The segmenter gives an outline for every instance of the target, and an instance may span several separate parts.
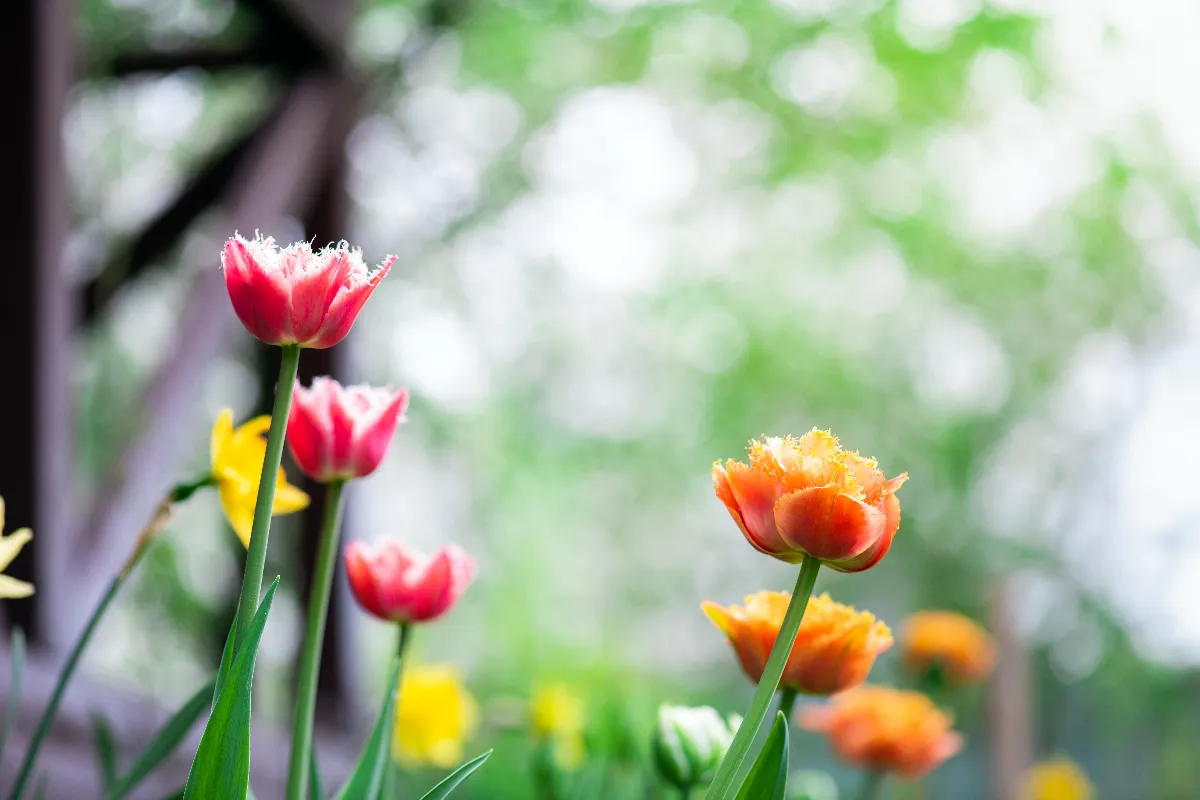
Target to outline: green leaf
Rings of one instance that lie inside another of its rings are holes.
[[[209,709],[215,678],[198,690],[154,736],[146,746],[123,778],[109,789],[107,795],[110,800],[121,800],[168,758],[184,738],[204,712]]]
[[[789,735],[787,719],[782,712],[777,712],[777,716],[764,745],[736,796],[736,800],[783,800],[786,792],[789,754]]]
[[[93,713],[91,717],[94,747],[100,772],[102,791],[103,797],[109,797],[116,779],[116,775],[118,767],[115,743],[111,726],[101,714]]]
[[[247,629],[245,638],[232,662],[201,739],[185,788],[184,800],[245,800],[248,790],[250,755],[251,697],[256,654],[280,578],[276,577]]]
[[[2,724],[0,724],[0,763],[2,763],[4,750],[16,721],[19,705],[22,675],[26,651],[26,644],[23,632],[20,628],[14,628],[10,637],[11,671],[9,691]]]
[[[229,671],[232,666],[237,628],[237,615],[236,611],[228,633],[215,679],[211,705],[215,708],[218,698],[225,684]]]
[[[310,800],[323,800],[323,786],[318,766],[315,746],[310,748],[309,757],[309,792]]]
[[[160,800],[182,800],[185,796],[185,788],[180,787],[180,789],[172,793],[161,798]]]
[[[452,791],[485,762],[492,753],[492,749],[463,764],[429,791],[421,800],[442,800],[450,795]]]
[[[336,796],[336,800],[379,800],[389,756],[391,734],[394,724],[395,701],[397,696],[401,661],[396,656],[389,671],[386,693],[381,711],[370,736],[365,744],[356,767],[345,785]]]

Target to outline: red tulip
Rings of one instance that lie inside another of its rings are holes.
[[[713,464],[714,489],[747,539],[757,550],[794,564],[811,555],[840,572],[856,572],[876,565],[887,553],[900,522],[900,505],[894,494],[907,479],[907,473],[887,481],[875,461],[842,449],[837,439],[828,432],[815,429],[799,438],[765,437],[750,444],[748,465],[734,460]]]
[[[428,559],[408,549],[397,540],[383,540],[374,551],[363,542],[353,541],[346,547],[345,564],[350,586],[358,602],[365,610],[382,619],[396,623],[423,622],[434,620],[449,611],[467,589],[475,575],[474,561],[463,551],[454,545],[442,547]]]
[[[236,235],[226,241],[221,257],[227,288],[236,314],[248,331],[263,342],[274,345],[297,345],[310,348],[329,348],[345,338],[364,304],[396,259],[392,255],[372,274],[366,266],[359,249],[350,247],[345,242],[313,252],[308,242],[301,242],[279,249],[271,237],[248,240]]]
[[[408,402],[408,391],[362,386],[343,387],[336,381],[327,377],[317,377],[309,390],[296,385],[287,423],[287,442],[298,467],[316,481],[325,482],[363,477],[373,472],[385,457]]]

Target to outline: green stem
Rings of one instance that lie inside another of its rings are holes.
[[[683,787],[680,789],[680,793],[682,800],[690,800],[692,793],[692,787]]]
[[[169,521],[174,501],[180,492],[177,486],[158,506],[150,520],[136,538],[133,551],[118,573],[112,578],[104,594],[93,611],[62,667],[49,701],[38,723],[20,767],[10,800],[20,800],[33,771],[43,742],[54,722],[62,697],[99,622],[128,577],[147,551],[150,545]]]
[[[396,788],[399,782],[399,768],[395,760],[389,753],[386,763],[383,786],[380,796],[381,800],[394,800],[396,793]],[[400,660],[401,670],[398,674],[398,680],[402,680],[405,652],[411,640],[413,631],[412,623],[406,623],[399,624],[399,637],[397,649],[397,656]],[[396,686],[397,694],[394,713],[397,720],[399,719],[399,686]]]
[[[707,800],[725,800],[732,792],[742,763],[748,754],[763,723],[792,649],[820,567],[820,560],[807,556],[802,562],[797,581],[778,635],[763,673],[746,714],[705,796]]]
[[[240,644],[259,605],[277,477],[281,461],[290,404],[297,373],[301,349],[299,345],[283,345],[281,349],[280,371],[256,502],[238,610],[236,645]]]
[[[797,698],[797,690],[790,687],[785,687],[780,691],[781,696],[779,709],[783,714],[789,725],[791,724],[795,702]]]
[[[327,485],[324,513],[313,577],[305,637],[300,664],[298,694],[292,734],[287,795],[288,800],[305,800],[308,791],[309,765],[312,744],[315,708],[321,656],[334,572],[337,560],[340,522],[345,481],[335,480]]]
[[[866,774],[859,796],[860,800],[878,800],[883,797],[882,789],[884,780],[884,773],[880,771],[871,771]]]

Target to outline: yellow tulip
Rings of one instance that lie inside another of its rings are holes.
[[[1036,765],[1027,773],[1022,800],[1091,800],[1094,796],[1094,788],[1084,772],[1076,763],[1065,757],[1059,757]]]
[[[563,684],[551,684],[540,688],[534,693],[530,709],[530,725],[535,738],[550,743],[553,760],[560,769],[572,770],[581,766],[585,759],[585,748],[583,734],[585,723],[585,709],[583,699]]]
[[[396,760],[413,766],[426,764],[445,769],[455,766],[463,759],[465,741],[474,733],[478,725],[478,707],[475,700],[466,688],[457,668],[447,665],[424,665],[406,670],[400,683],[393,740],[393,755]]]
[[[6,569],[16,557],[24,546],[32,539],[32,531],[28,528],[22,528],[7,536],[0,535],[0,572]],[[30,597],[35,591],[33,584],[0,574],[0,598],[11,599]],[[5,508],[3,498],[0,498],[0,532],[3,532]]]
[[[270,427],[270,417],[264,415],[252,419],[235,429],[232,410],[224,409],[213,427],[211,438],[211,475],[217,486],[221,503],[227,518],[244,546],[248,547],[253,521],[254,511],[266,449],[265,435]],[[305,492],[287,482],[284,470],[279,468],[272,514],[283,515],[302,510],[309,505],[309,497]]]

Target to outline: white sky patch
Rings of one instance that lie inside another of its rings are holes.
[[[882,115],[890,112],[895,100],[895,86],[889,73],[878,65],[865,38],[858,34],[841,32],[825,34],[810,44],[796,47],[780,56],[772,71],[772,81],[776,92],[795,103],[811,114],[823,117],[837,117],[851,114]]]
[[[931,407],[949,414],[970,414],[996,412],[1007,398],[1011,379],[1007,355],[997,340],[970,312],[946,308],[925,310],[928,317],[923,330],[919,332],[910,353],[910,368],[916,393]]]
[[[942,47],[952,39],[958,27],[974,18],[981,10],[982,0],[899,0],[897,7],[897,28],[902,37],[915,48],[930,50]]]

